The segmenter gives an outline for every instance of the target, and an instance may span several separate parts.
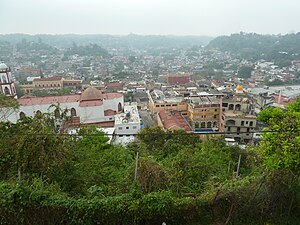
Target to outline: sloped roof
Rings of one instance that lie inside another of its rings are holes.
[[[160,118],[164,126],[164,128],[168,130],[169,129],[176,127],[179,129],[182,129],[186,131],[191,131],[191,129],[184,118],[183,117],[180,113],[181,112],[173,111],[167,111],[163,110],[159,112],[159,114]]]
[[[81,95],[80,101],[84,101],[99,100],[103,100],[103,95],[101,91],[93,87],[90,87],[86,89]]]

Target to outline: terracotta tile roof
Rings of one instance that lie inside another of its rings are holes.
[[[173,84],[184,84],[189,83],[189,76],[185,75],[181,75],[183,76],[168,76],[168,83]]]
[[[106,84],[106,87],[110,88],[115,87],[123,87],[125,84],[122,82],[110,82]]]
[[[105,110],[104,113],[105,116],[111,116],[116,115],[116,111],[115,111],[111,109],[107,109],[109,110]]]
[[[119,98],[123,96],[123,93],[119,93],[115,92],[113,93],[103,93],[104,100],[105,99],[110,99]]]
[[[29,97],[19,98],[18,101],[22,106],[39,105],[52,104],[61,103],[74,102],[78,102],[80,98],[80,94],[75,94],[71,95],[55,96],[37,97]]]
[[[18,99],[18,102],[23,106],[42,105],[53,104],[62,103],[75,102],[79,102],[81,98],[81,94],[73,94],[69,95],[56,96],[36,97],[22,97]],[[91,99],[93,100],[88,100],[80,102],[80,106],[82,107],[99,106],[103,104],[103,100],[95,100]],[[121,93],[104,93],[103,96],[104,99],[112,99],[121,97],[124,95]]]
[[[286,105],[290,103],[292,103],[296,101],[296,100],[295,96],[294,98],[289,98],[286,96],[284,96],[282,95],[279,103],[278,101],[279,99],[279,95],[277,94],[273,94],[274,99],[274,103],[281,105]]]
[[[58,81],[62,80],[62,77],[58,76],[53,76],[55,77],[41,78],[36,78],[33,80],[34,82],[41,81]]]
[[[29,73],[33,72],[34,73],[41,72],[41,69],[35,68],[25,68],[20,70],[17,72],[25,73]]]
[[[168,130],[172,128],[176,127],[179,129],[183,129],[186,131],[191,131],[191,129],[184,118],[183,117],[178,111],[165,111],[163,110],[159,112],[159,116],[164,126],[164,128]]]

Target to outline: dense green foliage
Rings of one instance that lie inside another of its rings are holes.
[[[248,66],[243,66],[239,68],[238,72],[238,76],[241,78],[249,78],[251,77],[251,73],[254,69],[254,67]]]
[[[0,136],[0,224],[150,224],[208,224],[297,224],[300,219],[299,172],[298,133],[266,133],[260,145],[252,149],[244,150],[237,147],[226,146],[222,138],[201,140],[198,135],[188,134],[183,131],[164,131],[157,127],[143,129],[138,136],[139,141],[126,146],[114,146],[107,143],[108,138],[94,127],[82,128],[76,136],[57,134],[55,115],[47,114],[20,120],[17,124],[1,123]],[[268,124],[269,128],[295,131],[299,125],[300,100],[288,107],[288,111],[268,108],[259,115],[260,120]],[[139,152],[137,179],[134,178],[136,152]],[[241,155],[241,164],[238,177],[236,172],[239,155]]]
[[[8,96],[4,95],[5,94],[0,93],[0,121],[6,120],[13,112],[19,108],[19,104],[17,100]]]
[[[67,50],[64,54],[66,56],[74,55],[76,54],[80,56],[98,56],[105,57],[109,56],[107,50],[96,44],[91,44],[83,46],[78,46],[75,44],[73,44],[73,46]]]

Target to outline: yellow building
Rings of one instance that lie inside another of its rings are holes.
[[[187,115],[192,126],[194,130],[203,129],[210,129],[219,130],[220,114],[222,111],[222,94],[213,95],[209,94],[206,94],[202,95],[192,96],[188,97],[188,102]]]
[[[154,90],[148,94],[149,96],[149,108],[151,112],[153,115],[163,110],[175,110],[183,113],[187,111],[187,103],[185,102],[183,97],[167,96],[165,96],[163,92],[159,90]]]
[[[44,90],[58,90],[63,88],[63,80],[65,80],[61,77],[55,76],[54,77],[42,78],[36,78],[33,80],[33,84],[34,88]]]

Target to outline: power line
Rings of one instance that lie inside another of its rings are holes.
[[[186,133],[175,133],[169,132],[171,133],[165,133],[166,136],[189,136],[210,135],[223,135],[238,134],[236,135],[243,134],[252,134],[257,133],[255,134],[272,133],[296,133],[300,132],[300,130],[296,129],[298,130],[271,130],[253,131],[227,132],[229,131],[223,132],[206,132]],[[79,134],[59,133],[14,133],[12,134],[8,134],[8,136],[59,136],[81,137],[106,136],[114,136],[117,134],[107,134],[103,133],[103,134],[99,133],[85,134]],[[138,136],[142,136],[140,137],[147,136],[160,136],[163,134],[161,133],[149,133],[147,134],[119,134],[117,135],[122,135],[127,136],[125,135]]]

